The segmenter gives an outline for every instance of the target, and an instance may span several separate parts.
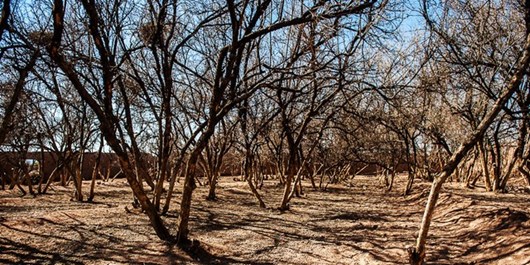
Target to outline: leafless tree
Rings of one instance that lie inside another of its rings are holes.
[[[187,134],[188,139],[179,140],[184,149],[179,150],[181,159],[185,157],[184,188],[180,206],[177,242],[184,244],[188,241],[190,208],[199,158],[224,117],[240,103],[254,95],[258,90],[267,86],[267,81],[272,75],[277,64],[274,60],[264,61],[260,54],[263,41],[277,31],[320,20],[339,20],[350,15],[369,12],[376,1],[336,3],[315,2],[310,7],[293,5],[292,13],[283,11],[277,16],[271,16],[273,5],[288,7],[286,2],[265,1],[257,3],[249,1],[238,2],[230,1],[213,9],[200,5],[170,1],[148,2],[145,6],[135,2],[105,1],[86,0],[65,5],[59,0],[55,0],[52,14],[53,22],[53,36],[47,50],[53,61],[97,117],[102,135],[118,157],[123,171],[135,195],[159,237],[165,240],[173,239],[158,212],[163,185],[168,177],[171,147],[175,141],[174,116],[171,106],[180,106],[174,84],[187,88],[198,86],[203,92],[204,97],[199,105],[206,106],[205,112],[199,115],[200,123]],[[150,199],[142,187],[142,180],[148,180],[148,176],[139,166],[142,162],[136,140],[139,135],[133,119],[132,100],[143,93],[143,100],[154,100],[144,104],[157,121],[158,149],[160,156],[154,202]],[[124,13],[147,10],[150,17],[145,21],[134,15],[132,21],[123,17]],[[157,78],[150,79],[139,70],[154,62]],[[174,11],[177,7],[188,8],[197,17],[181,17]],[[202,49],[191,46],[198,44],[198,40],[208,36],[209,49]],[[137,37],[130,35],[131,23],[137,23],[141,26]],[[188,79],[176,80],[173,69],[187,75]],[[184,19],[196,22],[186,29]],[[131,56],[137,50],[147,53]],[[136,61],[130,58],[143,58],[149,60]],[[80,45],[76,40],[83,40],[84,45]],[[205,30],[215,24],[214,30]],[[222,36],[217,40],[211,36]],[[193,113],[184,113],[189,117]]]
[[[520,33],[525,37],[521,41],[522,50],[519,56],[512,58],[518,62],[511,62],[514,70],[509,73],[510,77],[506,80],[494,102],[472,132],[464,138],[459,147],[455,150],[450,158],[444,166],[440,174],[434,179],[417,240],[416,246],[409,251],[411,264],[422,264],[425,257],[425,245],[429,227],[432,219],[432,215],[442,186],[447,179],[455,170],[462,160],[468,153],[484,136],[486,132],[506,105],[509,100],[520,87],[523,79],[530,64],[530,37],[529,33],[530,17],[530,2],[524,2],[520,7],[521,13],[520,22],[526,26],[525,31]],[[466,29],[466,27],[458,28],[440,28],[438,22],[433,20],[432,15],[427,8],[427,4],[424,0],[423,5],[427,22],[431,29],[442,37],[452,39],[457,36],[462,36],[465,34],[460,34],[459,29]],[[493,1],[487,4],[494,5]],[[459,50],[453,51],[458,54]],[[454,3],[450,2],[448,7]],[[508,23],[513,23],[513,20]]]

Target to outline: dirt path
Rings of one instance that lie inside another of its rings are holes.
[[[247,264],[406,264],[405,246],[413,245],[429,187],[428,183],[417,183],[411,196],[404,197],[400,195],[404,179],[398,178],[394,192],[384,192],[375,178],[359,177],[353,181],[353,187],[330,186],[328,191],[313,191],[307,188],[304,197],[293,199],[290,211],[282,213],[274,209],[260,209],[244,182],[235,182],[230,178],[222,178],[218,192],[219,200],[214,202],[204,200],[207,191],[206,187],[198,187],[194,200],[190,235],[200,241],[205,252],[197,253],[193,258],[176,248],[160,242],[147,225],[147,217],[130,208],[131,192],[123,180],[98,185],[96,203],[84,203],[70,202],[70,188],[56,187],[48,195],[32,198],[28,196],[20,198],[17,191],[0,191],[0,263],[81,264],[169,264],[192,263]],[[524,193],[496,194],[461,188],[457,185],[448,183],[440,199],[428,243],[428,260],[433,264],[530,264],[530,196]],[[281,191],[274,181],[268,181],[261,191],[269,208],[277,207]],[[178,198],[166,220],[175,229]]]

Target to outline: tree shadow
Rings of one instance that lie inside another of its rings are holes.
[[[450,222],[441,221],[434,223],[432,230],[433,234],[429,240],[436,243],[433,248],[428,254],[428,259],[437,261],[452,261],[448,263],[459,261],[471,261],[477,264],[481,264],[493,262],[497,262],[518,252],[523,250],[529,246],[530,235],[528,233],[530,226],[528,222],[530,218],[528,214],[524,212],[507,208],[493,208],[497,206],[492,206],[486,212],[483,208],[472,205],[465,208],[457,208],[447,212],[442,218]],[[463,224],[470,224],[473,223],[473,226],[466,226]]]
[[[227,264],[246,263],[245,261],[241,261],[233,258],[222,256],[217,256],[211,253],[207,245],[196,240],[192,240],[190,243],[179,248],[193,258],[193,260],[202,264],[217,264],[215,265]],[[270,265],[275,263],[265,262],[257,262],[253,261],[252,264],[261,265]]]
[[[37,232],[28,227],[28,229],[11,226],[7,224],[0,224],[2,229],[7,229],[17,234],[17,239],[8,239],[0,234],[0,263],[5,264],[15,263],[24,264],[84,264],[88,262],[97,262],[137,264],[166,264],[170,261],[179,262],[190,260],[181,250],[169,251],[167,246],[155,239],[140,241],[134,239],[138,237],[149,238],[153,235],[147,228],[145,233],[133,226],[118,224],[105,228],[105,231],[79,223],[71,224],[58,223],[44,218],[40,218],[42,227],[47,227]],[[66,251],[56,252],[50,251],[50,247],[46,246],[46,242],[54,242],[68,247]],[[114,235],[106,231],[120,231],[129,235],[129,240]],[[65,233],[55,234],[51,231],[65,231]],[[36,241],[43,242],[43,244],[35,244]],[[159,262],[149,262],[154,259]]]

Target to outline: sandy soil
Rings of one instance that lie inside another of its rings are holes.
[[[306,187],[303,198],[293,198],[291,210],[283,213],[275,209],[282,191],[275,181],[267,181],[261,191],[270,209],[260,209],[243,181],[238,183],[231,178],[222,178],[218,191],[219,201],[205,201],[206,187],[200,187],[195,191],[191,225],[191,237],[200,241],[201,251],[187,253],[160,241],[148,225],[147,217],[131,207],[131,192],[124,180],[100,183],[96,187],[97,194],[94,203],[70,202],[71,187],[54,186],[47,195],[21,197],[17,190],[0,191],[0,263],[7,264],[263,264],[407,264],[406,247],[413,245],[428,193],[429,183],[416,183],[412,195],[405,197],[401,195],[404,177],[398,177],[394,191],[385,192],[375,177],[364,176],[353,179],[353,187],[338,185],[330,186],[327,191],[314,191]],[[433,222],[427,248],[428,264],[530,264],[530,195],[514,188],[507,194],[488,193],[479,188],[471,190],[454,183],[446,183]],[[175,230],[179,193],[165,221]]]

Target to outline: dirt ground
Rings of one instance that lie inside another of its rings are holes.
[[[267,181],[261,191],[269,208],[261,210],[244,182],[236,182],[230,177],[221,178],[218,190],[219,201],[205,201],[207,187],[198,187],[194,196],[191,225],[191,238],[199,240],[201,252],[189,254],[160,241],[148,225],[147,217],[131,207],[131,192],[125,181],[101,182],[96,187],[95,203],[82,203],[70,201],[72,187],[53,186],[47,195],[21,197],[18,190],[0,190],[0,263],[7,264],[401,264],[407,263],[406,246],[413,246],[429,189],[429,183],[416,183],[412,194],[405,197],[401,195],[405,178],[399,176],[393,191],[385,192],[376,177],[361,176],[354,178],[352,187],[340,185],[329,186],[328,191],[312,191],[308,185],[302,198],[293,198],[291,210],[283,213],[276,209],[282,192],[276,181]],[[427,258],[429,264],[530,264],[530,195],[514,188],[507,194],[486,193],[481,187],[471,190],[454,183],[447,183],[440,198],[428,239]],[[181,195],[177,193],[171,212],[165,220],[175,231],[178,203]]]

